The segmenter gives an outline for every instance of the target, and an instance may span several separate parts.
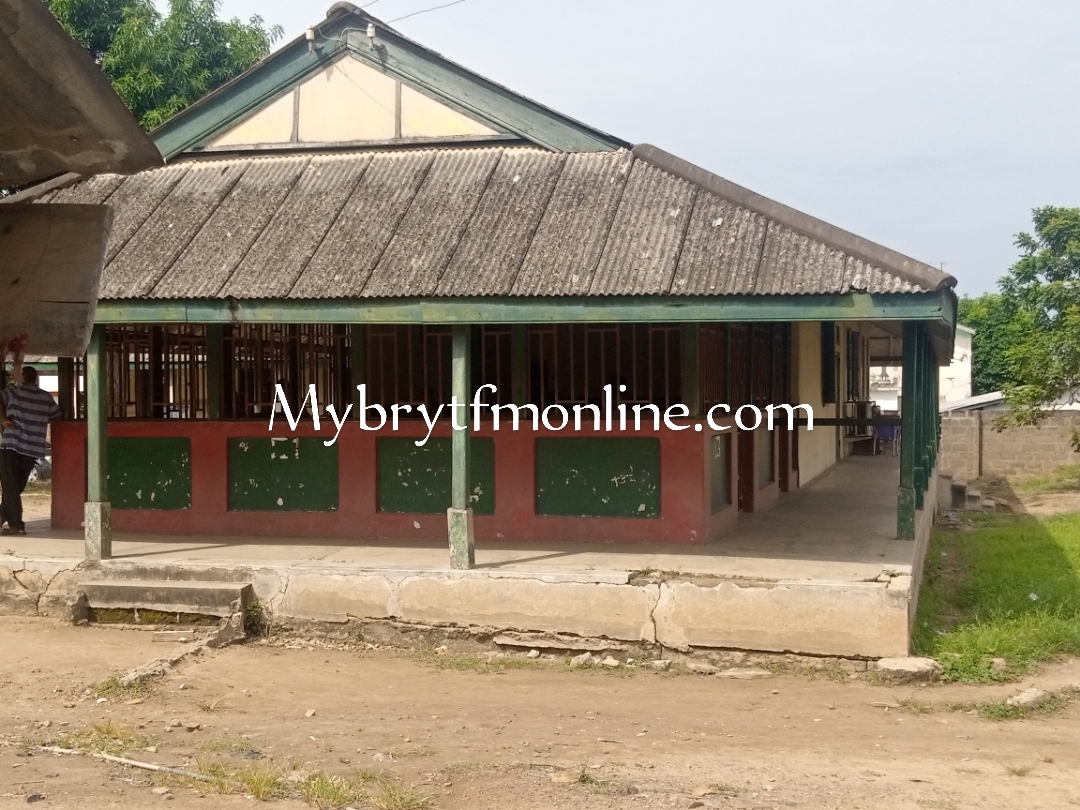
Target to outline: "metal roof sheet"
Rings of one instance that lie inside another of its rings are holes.
[[[289,289],[295,294],[295,283],[323,241],[371,162],[370,154],[362,157],[314,156],[255,243],[239,265],[227,288],[239,291],[249,289],[260,276],[271,272],[279,285],[278,289]]]
[[[362,293],[366,297],[409,296],[429,296],[434,294],[440,278],[461,239],[503,151],[499,149],[472,149],[459,152],[445,151],[438,153],[426,177]]]
[[[567,156],[530,149],[507,149],[491,177],[486,191],[435,291],[439,295],[509,295]]]
[[[753,288],[764,242],[767,224],[765,217],[711,194],[697,194],[691,219],[687,229],[671,289],[672,294],[699,295],[716,295],[736,293]]]
[[[590,294],[660,294],[668,292],[693,206],[695,190],[691,184],[640,161],[635,161],[628,179],[601,258],[590,288]]]
[[[651,147],[567,155],[517,146],[426,148],[313,155],[201,157],[127,177],[99,176],[58,191],[53,201],[105,201],[117,210],[102,283],[102,298],[374,298],[442,296],[769,295],[918,292],[941,289],[955,282],[940,271],[761,197]]]
[[[405,151],[372,155],[370,164],[294,288],[291,297],[312,298],[357,297],[362,293],[373,270],[381,258],[428,173],[436,156],[435,150]]]
[[[213,297],[238,267],[281,203],[295,184],[308,161],[306,157],[299,158],[259,159],[251,162],[244,173],[223,198],[212,214],[154,288],[151,295],[157,298]],[[269,267],[277,269],[276,263],[270,263]]]
[[[593,272],[602,253],[633,159],[629,152],[620,151],[615,153],[572,154],[568,157],[512,290],[512,295],[587,295],[592,281]]]
[[[184,166],[185,173],[127,243],[107,265],[102,277],[101,299],[117,299],[153,297],[152,292],[184,249],[196,237],[222,201],[247,169],[251,161],[205,161]]]

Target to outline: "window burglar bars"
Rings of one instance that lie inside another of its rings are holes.
[[[109,326],[106,330],[106,349],[108,356],[108,401],[107,410],[109,418],[164,418],[197,419],[206,417],[206,333],[202,324],[143,325]]]
[[[332,403],[340,413],[351,399],[351,348],[349,328],[344,325],[310,324],[239,324],[225,326],[223,340],[225,387],[223,401],[224,417],[237,419],[261,417],[269,414],[275,406],[276,387],[279,383],[293,407],[302,402],[313,383],[321,412]],[[310,403],[303,411],[310,414]]]
[[[680,352],[681,326],[666,324],[574,324],[533,327],[529,330],[529,400],[542,408],[552,404],[602,404],[606,385],[611,385],[615,401],[630,404],[652,403],[665,408],[681,399]]]

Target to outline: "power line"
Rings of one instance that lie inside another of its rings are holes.
[[[452,2],[419,11],[388,21],[388,24],[395,23],[408,18],[433,11],[446,8],[465,2],[465,0],[455,0]]]

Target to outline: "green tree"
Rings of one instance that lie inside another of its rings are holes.
[[[1080,386],[1080,209],[1048,206],[1033,210],[1034,234],[1021,233],[1015,242],[1022,256],[1000,283],[1003,299],[1016,311],[1010,327],[1021,339],[1005,351],[1005,359],[1014,382],[1004,388],[1009,411],[1002,424],[1035,424],[1061,401],[1076,401]],[[1073,430],[1073,446],[1080,452],[1080,431]]]
[[[150,0],[46,0],[53,13],[74,39],[88,48],[120,96],[145,129],[154,129],[190,104],[219,87],[268,54],[272,43],[282,36],[281,26],[264,27],[264,19],[255,15],[246,23],[234,18],[228,21],[218,19],[219,0],[169,0],[169,13],[161,15]]]
[[[972,393],[976,395],[999,391],[1015,383],[1007,357],[1008,351],[1023,340],[1016,323],[1016,311],[1011,300],[998,293],[987,293],[977,298],[962,297],[958,303],[958,322],[975,330],[972,349]]]

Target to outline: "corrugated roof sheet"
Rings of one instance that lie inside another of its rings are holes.
[[[57,192],[52,202],[107,202],[117,210],[102,283],[102,298],[373,298],[450,296],[775,295],[865,292],[919,292],[950,286],[952,279],[937,270],[756,195],[651,147],[564,155],[526,147],[465,147],[319,155],[201,157],[127,177],[98,176]]]

